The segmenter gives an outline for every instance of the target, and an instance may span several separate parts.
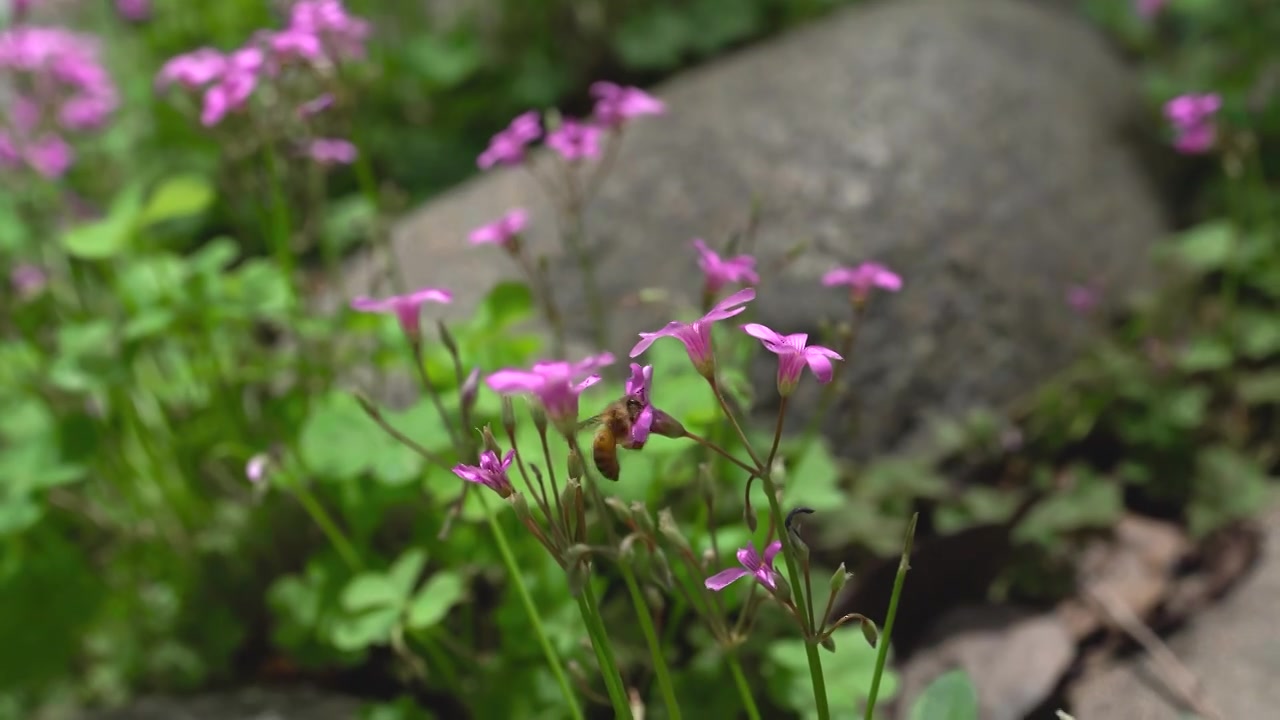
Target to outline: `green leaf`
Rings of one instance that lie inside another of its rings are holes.
[[[1201,272],[1208,272],[1222,268],[1230,259],[1235,243],[1235,232],[1231,222],[1224,220],[1201,224],[1186,231],[1175,238],[1175,245],[1178,258],[1187,266]]]
[[[353,577],[343,590],[341,597],[341,604],[344,609],[351,612],[359,612],[376,608],[391,607],[400,610],[405,596],[390,575],[373,572],[366,572]]]
[[[1233,355],[1228,345],[1219,339],[1210,337],[1198,337],[1190,342],[1177,359],[1177,367],[1186,372],[1209,372],[1223,369],[1231,365],[1233,359]]]
[[[840,470],[824,438],[815,438],[806,445],[799,459],[787,473],[784,497],[787,505],[802,505],[820,511],[842,508],[845,503],[845,494],[839,489]]]
[[[1269,496],[1268,477],[1264,469],[1253,460],[1226,446],[1215,446],[1203,450],[1198,457],[1192,497],[1187,513],[1191,531],[1194,536],[1201,537],[1228,522],[1255,513],[1265,505]]]
[[[36,524],[42,516],[43,512],[42,506],[28,497],[10,497],[0,502],[0,537],[16,535],[28,529]]]
[[[449,610],[464,597],[465,588],[461,576],[453,572],[441,571],[433,575],[423,586],[415,596],[408,610],[407,621],[408,626],[414,629],[425,629],[436,624],[445,618]]]
[[[417,582],[419,576],[427,560],[427,553],[423,550],[416,548],[404,552],[388,571],[388,577],[401,598],[408,598]]]
[[[1074,481],[1066,488],[1050,496],[1034,508],[1014,530],[1014,540],[1038,542],[1045,544],[1051,543],[1062,534],[1088,528],[1105,528],[1118,520],[1124,509],[1120,485],[1111,478],[1095,475],[1082,468],[1074,468]]]
[[[910,720],[979,720],[979,712],[977,692],[965,671],[956,669],[941,674],[930,683],[912,705],[910,716]]]
[[[418,76],[436,89],[445,90],[455,87],[474,75],[482,65],[483,57],[477,35],[470,33],[456,33],[451,38],[427,35],[417,37],[408,47],[405,57],[409,65]]]
[[[132,341],[154,336],[162,333],[169,329],[176,319],[173,311],[159,307],[153,307],[145,309],[127,321],[123,331],[125,339]]]
[[[299,452],[307,470],[330,479],[353,479],[370,470],[379,459],[379,453],[387,447],[383,432],[368,418],[353,397],[343,392],[334,391],[313,404],[311,411],[303,424],[299,437]]]
[[[755,2],[742,2],[742,0],[696,0],[688,11],[694,25],[699,31],[691,35],[689,42],[699,53],[709,54],[740,40],[744,40],[760,30],[764,19],[762,12],[763,5]]]
[[[1237,386],[1237,394],[1241,399],[1250,404],[1263,404],[1280,403],[1280,371],[1272,370],[1248,375],[1239,380]]]
[[[88,260],[99,260],[113,257],[128,249],[141,207],[141,189],[137,186],[130,186],[118,194],[106,218],[95,222],[83,224],[72,228],[62,235],[61,242],[68,253],[77,258]]]
[[[377,209],[365,196],[357,194],[338,199],[330,203],[325,216],[324,225],[325,242],[329,244],[332,249],[340,252],[358,245],[364,240],[372,235],[376,227]]]
[[[840,718],[859,717],[874,671],[877,651],[861,640],[846,633],[837,633],[835,652],[822,654],[823,675],[828,688],[831,716]],[[770,694],[779,705],[796,711],[806,720],[817,717],[805,643],[801,638],[778,641],[769,646],[766,657],[768,665],[763,674],[767,681]],[[897,691],[897,677],[887,667],[881,681],[879,700],[888,702]]]
[[[372,646],[388,642],[399,618],[400,609],[391,607],[380,607],[356,616],[343,618],[334,624],[331,631],[331,640],[335,648],[348,652],[360,651]]]
[[[680,63],[686,50],[690,47],[697,35],[690,16],[667,6],[644,4],[635,6],[636,10],[626,16],[615,32],[612,39],[614,48],[625,67],[636,70],[662,70],[674,68]]]
[[[532,294],[528,286],[522,282],[506,281],[495,286],[486,297],[478,310],[475,321],[478,326],[491,331],[502,331],[531,316],[534,308]]]
[[[179,175],[163,182],[151,195],[141,214],[140,223],[148,225],[196,216],[205,212],[213,202],[215,194],[211,184],[203,177],[196,175]]]

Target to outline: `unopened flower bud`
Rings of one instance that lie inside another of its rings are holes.
[[[664,508],[658,512],[658,528],[660,533],[674,546],[682,552],[693,554],[691,548],[688,542],[683,536],[676,524],[669,508]]]
[[[631,564],[635,564],[637,560],[637,552],[636,545],[639,538],[638,534],[633,533],[626,536],[619,545],[619,560]]]
[[[671,591],[675,586],[675,580],[665,553],[662,549],[654,547],[652,554],[652,565],[655,579],[666,589]]]
[[[842,562],[833,575],[830,582],[830,594],[833,599],[836,596],[852,576],[851,574],[846,571],[845,564]]]
[[[638,529],[642,532],[651,537],[656,533],[648,509],[643,502],[637,501],[633,501],[630,506],[631,514]]]
[[[609,496],[604,499],[605,504],[611,508],[621,521],[630,527],[635,527],[635,520],[631,510],[624,501],[616,497]]]
[[[563,553],[561,558],[566,566],[570,566],[580,564],[586,560],[592,554],[592,548],[584,544],[574,544],[566,549]]]
[[[878,630],[875,624],[868,618],[861,616],[860,623],[863,635],[866,640],[872,648],[876,648],[878,641]]]
[[[522,523],[527,525],[533,522],[533,518],[526,500],[522,494],[517,491],[508,496],[507,500],[511,505],[517,517]]]
[[[792,592],[788,581],[781,574],[775,575],[775,587],[771,593],[781,602],[786,603],[790,601],[792,597]]]
[[[577,597],[590,580],[590,571],[587,565],[583,563],[578,563],[566,566],[566,577],[568,586],[572,596]]]
[[[513,402],[510,396],[504,395],[501,399],[501,419],[502,427],[509,436],[514,436],[515,430],[515,420]]]
[[[500,450],[495,438],[492,433],[490,427],[487,423],[481,430],[483,449],[496,453],[500,453]]]
[[[478,394],[479,381],[480,377],[480,368],[476,366],[465,379],[459,390],[460,403],[463,409],[469,413],[475,406]]]
[[[545,436],[548,424],[546,411],[540,403],[532,403],[530,407],[530,413],[536,428],[540,436]]]
[[[682,438],[686,436],[687,432],[683,425],[677,420],[665,412],[655,408],[650,433],[670,438]]]
[[[567,461],[567,469],[568,477],[572,479],[579,480],[584,476],[584,469],[581,457],[576,450],[571,449],[568,454]]]
[[[830,636],[826,636],[821,639],[820,643],[822,647],[830,652],[835,653],[836,651],[836,646],[834,640]]]
[[[452,358],[458,358],[458,348],[454,338],[448,329],[447,325],[443,321],[437,320],[437,328],[442,343],[449,353]]]

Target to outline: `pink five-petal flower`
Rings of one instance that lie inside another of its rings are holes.
[[[828,348],[816,345],[807,346],[807,334],[799,333],[784,336],[761,324],[751,323],[741,326],[747,334],[760,340],[765,348],[778,356],[779,363],[777,379],[778,390],[781,396],[787,397],[795,390],[805,366],[809,367],[819,382],[824,384],[830,382],[833,376],[832,360],[844,360],[839,354]]]
[[[726,260],[709,248],[701,238],[695,238],[692,243],[699,255],[698,263],[705,276],[705,293],[710,299],[726,285],[736,283],[753,286],[759,283],[759,277],[756,271],[756,259],[749,255],[740,255]]]
[[[504,395],[521,394],[532,394],[542,406],[556,427],[563,435],[570,436],[576,432],[580,393],[601,379],[596,371],[613,363],[614,359],[610,353],[604,353],[573,363],[562,361],[535,363],[530,370],[506,369],[490,374],[485,380],[492,390]]]
[[[777,591],[779,574],[773,567],[773,562],[781,547],[781,541],[775,541],[768,545],[762,558],[751,543],[736,552],[741,567],[726,569],[707,578],[704,583],[707,588],[713,591],[719,591],[743,577],[752,576],[771,592]]]
[[[511,496],[514,490],[508,475],[508,468],[511,464],[515,455],[515,450],[509,450],[500,460],[496,452],[489,450],[485,450],[479,455],[479,466],[459,464],[452,468],[453,472],[460,478],[466,481],[480,484],[492,489],[505,499]]]
[[[593,159],[599,156],[602,131],[600,127],[592,123],[571,119],[564,119],[559,126],[547,136],[546,143],[566,161],[573,162],[585,159]]]
[[[901,277],[883,265],[875,262],[865,262],[855,267],[837,267],[823,275],[822,284],[827,287],[846,286],[850,288],[851,298],[858,303],[865,301],[872,288],[878,288],[891,292],[898,292],[902,286]]]
[[[496,220],[473,230],[469,235],[469,243],[474,244],[495,244],[514,251],[519,235],[527,228],[528,214],[524,208],[513,208]]]
[[[1207,152],[1216,144],[1217,132],[1215,117],[1221,108],[1222,104],[1220,96],[1215,93],[1205,94],[1185,94],[1169,100],[1164,107],[1164,113],[1174,132],[1174,146],[1177,151],[1184,154],[1201,154]]]
[[[539,117],[536,111],[530,110],[514,118],[506,128],[493,136],[486,150],[477,157],[477,166],[482,169],[487,169],[497,165],[516,165],[524,160],[526,147],[538,139],[542,131]]]
[[[594,118],[601,126],[613,128],[621,126],[630,119],[646,115],[659,115],[665,113],[666,108],[665,103],[637,88],[620,86],[611,82],[599,81],[590,85],[590,93],[596,100],[593,111]]]
[[[660,337],[673,337],[681,341],[685,346],[690,359],[700,374],[709,379],[713,378],[715,366],[712,344],[712,326],[715,322],[735,316],[745,310],[744,305],[755,298],[755,291],[751,288],[746,288],[724,299],[698,320],[692,323],[671,322],[661,329],[651,333],[640,333],[641,340],[631,350],[630,357],[634,358],[641,354]]]
[[[630,363],[631,375],[626,382],[625,392],[628,399],[638,402],[642,408],[632,424],[628,440],[622,444],[628,449],[641,449],[649,437],[655,419],[655,411],[650,402],[650,393],[652,382],[653,366],[649,365],[643,366],[637,363]]]
[[[355,145],[347,140],[334,138],[318,138],[311,141],[307,149],[308,155],[320,165],[348,165],[354,162],[359,154]]]
[[[420,335],[420,310],[422,305],[428,302],[447,304],[453,301],[452,295],[448,290],[433,288],[424,288],[408,294],[393,296],[383,299],[374,299],[362,296],[351,300],[351,307],[360,312],[395,313],[404,332],[412,339],[417,339]]]

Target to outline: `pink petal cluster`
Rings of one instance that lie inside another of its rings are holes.
[[[833,376],[832,360],[844,360],[839,354],[828,348],[816,345],[812,346],[807,345],[807,334],[799,333],[784,336],[761,324],[751,323],[741,327],[749,335],[760,340],[766,349],[778,356],[779,364],[777,382],[779,394],[783,397],[789,396],[797,386],[802,373],[806,366],[811,370],[819,382],[824,384],[830,382]]]
[[[705,293],[712,297],[728,284],[738,284],[753,286],[759,283],[759,277],[756,271],[756,258],[745,254],[724,260],[714,251],[710,249],[701,238],[693,239],[693,244],[699,255],[698,263],[705,276]]]
[[[557,128],[547,135],[546,144],[567,161],[574,162],[586,159],[594,159],[600,155],[603,131],[599,126],[587,121],[582,121],[565,118]]]
[[[448,290],[433,288],[424,288],[413,292],[381,299],[374,299],[362,296],[354,298],[350,306],[357,311],[379,313],[392,313],[396,315],[404,332],[411,338],[415,339],[420,336],[420,319],[421,307],[428,302],[447,304],[452,302],[453,296]]]
[[[116,0],[115,5],[118,14],[127,21],[136,23],[145,21],[150,18],[152,10],[152,0]]]
[[[1164,113],[1174,131],[1174,146],[1177,151],[1184,154],[1200,154],[1209,151],[1216,144],[1217,132],[1215,120],[1216,115],[1221,108],[1221,97],[1215,93],[1187,94],[1169,100],[1164,107]]]
[[[504,395],[531,394],[537,399],[559,431],[567,436],[575,433],[579,409],[579,396],[586,389],[600,380],[597,371],[613,363],[614,359],[608,352],[573,363],[562,361],[536,363],[530,370],[506,369],[495,372],[486,378],[486,382],[494,391]]]
[[[327,138],[317,138],[310,142],[307,149],[308,155],[319,164],[328,166],[337,165],[348,165],[354,162],[358,156],[358,151],[355,145],[345,139]]]
[[[493,136],[486,150],[477,157],[478,168],[485,169],[500,165],[516,165],[523,162],[527,147],[541,137],[542,133],[541,123],[537,111],[530,110],[514,118],[506,128]]]
[[[27,300],[39,294],[47,284],[47,276],[43,270],[37,266],[28,264],[18,264],[10,271],[10,284],[19,300]]]
[[[344,59],[363,57],[365,42],[369,34],[369,23],[349,14],[340,0],[300,0],[291,7],[289,26],[279,31],[267,30],[257,33],[243,47],[226,54],[211,48],[203,48],[171,58],[161,69],[157,77],[157,86],[163,89],[175,84],[193,92],[202,92],[200,123],[207,127],[216,126],[228,115],[244,108],[259,85],[268,79],[277,78],[290,65],[303,65],[310,72],[321,71]],[[333,101],[322,96],[303,105],[298,111],[305,116],[318,112]]]
[[[780,575],[773,567],[773,561],[781,549],[781,541],[773,541],[766,548],[762,558],[751,543],[737,551],[737,557],[741,567],[726,569],[707,578],[704,583],[706,588],[713,591],[719,591],[741,578],[752,576],[762,585],[771,592],[776,592]]]
[[[117,90],[100,57],[100,48],[96,38],[57,28],[16,25],[0,32],[0,85],[10,91],[0,109],[0,166],[15,167],[25,166],[48,178],[62,176],[74,161],[74,154],[64,134],[96,130],[106,124],[118,105]]]
[[[827,287],[846,286],[850,288],[851,296],[855,302],[863,302],[873,288],[878,288],[891,292],[897,292],[902,288],[901,277],[880,263],[865,262],[855,267],[839,267],[827,272],[822,279],[822,284]]]
[[[640,404],[642,408],[632,425],[628,440],[622,444],[629,449],[641,449],[649,437],[654,421],[655,409],[651,406],[650,397],[652,383],[653,365],[642,366],[637,363],[630,363],[631,375],[626,382],[625,393],[628,399],[634,400]]]
[[[513,208],[497,220],[477,228],[469,234],[469,242],[476,245],[485,244],[495,244],[510,250],[515,248],[518,238],[528,225],[528,212],[522,208]]]
[[[1135,0],[1135,8],[1139,16],[1144,19],[1151,19],[1156,15],[1168,4],[1168,0]]]
[[[698,372],[708,379],[714,378],[715,364],[712,340],[712,326],[715,322],[735,316],[745,311],[745,304],[756,298],[754,289],[746,288],[724,299],[698,320],[692,323],[671,322],[661,329],[651,333],[640,333],[641,340],[631,350],[630,357],[634,358],[646,351],[658,338],[667,337],[675,338],[684,344],[689,357]]]
[[[509,450],[500,460],[497,453],[486,449],[479,455],[479,464],[475,466],[459,464],[452,468],[453,472],[461,479],[486,486],[498,493],[504,499],[510,497],[515,490],[508,476],[508,469],[515,457],[515,450]]]
[[[605,81],[597,81],[590,86],[590,93],[595,99],[593,118],[600,125],[607,128],[617,128],[634,118],[647,115],[660,115],[665,113],[666,107],[663,102],[635,87],[626,87]]]

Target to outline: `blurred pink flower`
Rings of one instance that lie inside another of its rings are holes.
[[[311,158],[322,165],[336,165],[341,164],[345,165],[353,163],[358,155],[358,150],[355,145],[345,139],[325,138],[318,138],[311,141],[308,147],[308,153]]]
[[[811,370],[818,381],[824,384],[832,380],[834,372],[831,360],[844,360],[839,354],[828,348],[816,345],[807,346],[807,334],[799,333],[784,336],[762,324],[750,323],[741,327],[749,335],[760,340],[766,349],[778,356],[779,363],[777,377],[777,386],[780,396],[786,397],[793,393],[806,366]]]
[[[335,100],[334,96],[329,93],[325,93],[304,103],[298,107],[298,114],[303,117],[309,117],[320,113],[332,106]]]
[[[599,81],[591,84],[590,93],[596,100],[593,111],[593,117],[600,125],[611,128],[620,126],[630,119],[646,115],[659,115],[665,113],[666,107],[664,103],[638,88],[620,86],[611,82]]]
[[[14,168],[22,165],[22,156],[11,136],[3,130],[0,130],[0,168]]]
[[[1089,316],[1098,306],[1100,302],[1100,293],[1095,287],[1084,285],[1072,285],[1066,291],[1066,301],[1069,307],[1080,315]]]
[[[246,478],[253,484],[259,484],[265,479],[267,467],[270,459],[266,453],[258,453],[251,457],[246,464],[245,471]]]
[[[74,152],[70,146],[62,137],[55,135],[46,135],[34,140],[28,141],[23,149],[23,156],[28,166],[36,172],[46,178],[53,179],[60,177],[68,170],[74,159]]]
[[[902,288],[901,277],[880,263],[865,262],[855,267],[838,267],[826,273],[822,279],[822,284],[827,287],[848,286],[851,290],[851,296],[855,302],[863,302],[872,288],[878,288],[891,292],[897,292]]]
[[[502,395],[531,394],[537,399],[559,431],[566,435],[576,432],[579,407],[579,396],[584,390],[598,382],[600,378],[596,371],[613,363],[615,358],[607,352],[573,363],[562,361],[535,363],[530,370],[506,369],[495,372],[485,379],[490,388]]]
[[[451,303],[453,298],[448,290],[434,288],[424,288],[413,292],[383,299],[374,299],[363,296],[356,297],[351,302],[351,307],[357,311],[381,313],[392,313],[396,315],[405,334],[414,339],[420,337],[420,314],[422,305],[431,302],[445,304]]]
[[[486,150],[479,155],[477,162],[478,168],[487,169],[497,165],[515,165],[523,161],[526,147],[538,139],[541,134],[541,126],[537,112],[530,110],[514,118],[506,128],[493,136]]]
[[[331,60],[363,57],[365,50],[364,44],[370,33],[369,23],[364,19],[351,15],[340,0],[299,0],[291,8],[288,32],[310,35],[318,39]]]
[[[1168,2],[1168,0],[1135,0],[1134,4],[1138,15],[1144,19],[1150,19],[1160,12]]]
[[[477,228],[470,233],[468,241],[472,244],[496,244],[508,249],[512,249],[518,236],[524,231],[528,222],[528,212],[522,208],[513,208],[497,220]]]
[[[152,10],[152,4],[151,0],[116,0],[115,5],[118,13],[126,20],[130,22],[144,22],[150,18]]]
[[[10,273],[10,283],[17,296],[21,300],[27,300],[39,294],[47,284],[47,277],[44,271],[37,266],[29,264],[17,264]]]
[[[600,152],[600,140],[602,131],[600,127],[591,123],[570,119],[564,119],[559,126],[547,136],[546,143],[564,159],[570,162],[599,157]]]
[[[162,89],[176,83],[190,90],[201,89],[221,77],[228,63],[227,57],[219,51],[212,48],[202,48],[173,57],[163,65],[157,76],[157,85]]]
[[[715,296],[725,285],[736,283],[753,286],[759,283],[759,277],[755,269],[757,259],[745,254],[728,259],[723,259],[715,252],[709,248],[701,238],[695,238],[692,243],[699,255],[698,263],[705,276],[705,291],[708,296]]]
[[[1215,121],[1215,116],[1221,108],[1221,97],[1215,93],[1205,94],[1185,94],[1169,100],[1164,107],[1164,113],[1174,131],[1174,146],[1177,151],[1184,154],[1200,154],[1209,151],[1216,143],[1217,131]]]
[[[680,341],[685,347],[691,361],[700,374],[709,379],[714,377],[715,364],[712,341],[712,325],[716,322],[738,315],[745,310],[745,304],[756,298],[754,289],[746,288],[724,299],[698,320],[692,323],[671,322],[661,329],[651,333],[640,333],[641,340],[631,349],[630,357],[635,358],[644,352],[658,339],[664,337],[673,337]]]

